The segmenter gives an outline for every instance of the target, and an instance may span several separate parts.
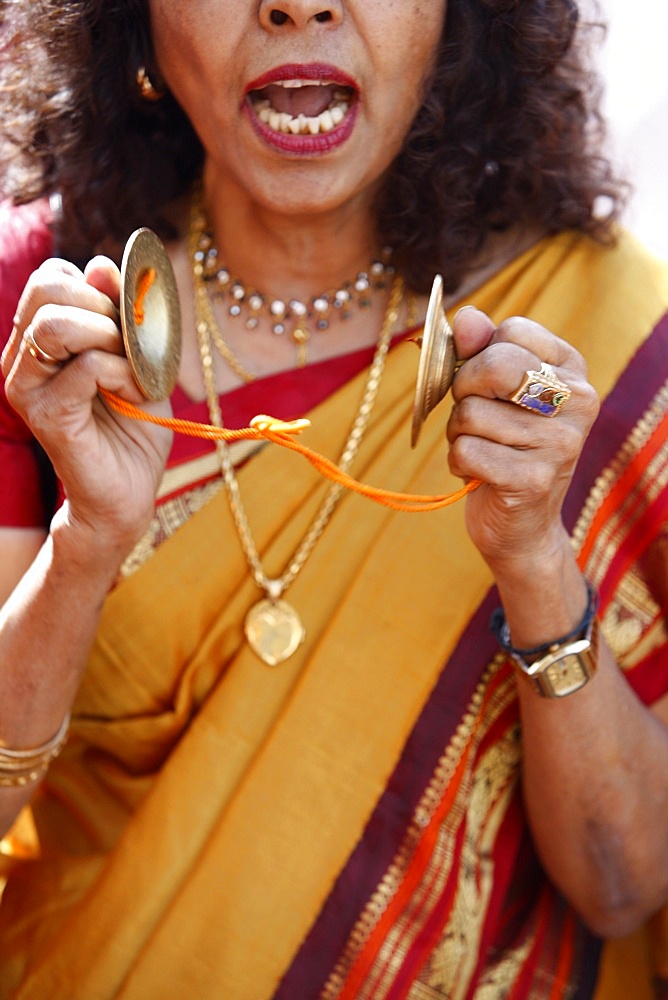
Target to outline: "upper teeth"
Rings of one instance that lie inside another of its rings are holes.
[[[276,111],[272,106],[269,100],[265,99],[254,102],[255,111],[259,119],[273,130],[287,134],[315,135],[330,132],[342,122],[349,108],[348,94],[344,91],[338,90],[327,108],[317,116],[311,117],[301,114],[294,116],[288,113]],[[297,88],[303,86],[316,86],[325,85],[324,81],[314,80],[301,80],[292,79],[276,82],[281,86],[287,88]]]
[[[317,86],[326,85],[325,82],[318,79],[287,79],[285,80],[276,81],[276,85],[289,89],[292,88],[298,88],[306,86]]]

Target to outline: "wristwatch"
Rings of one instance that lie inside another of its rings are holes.
[[[546,654],[536,661],[529,663],[515,651],[510,653],[522,673],[543,697],[558,698],[571,694],[583,687],[592,677],[597,667],[596,646],[596,626],[595,621],[585,637],[559,645],[553,645]]]
[[[531,649],[518,649],[512,645],[508,625],[502,608],[498,608],[493,615],[490,625],[502,648],[512,659],[522,676],[528,680],[541,696],[549,698],[560,698],[576,692],[592,678],[597,667],[598,653],[598,623],[597,619],[598,595],[592,585],[586,580],[588,598],[586,610],[582,619],[572,632],[550,643]]]

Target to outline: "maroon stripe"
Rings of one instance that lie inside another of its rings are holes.
[[[345,947],[350,931],[387,869],[402,842],[416,806],[444,751],[459,724],[480,679],[481,674],[496,652],[496,644],[488,626],[492,611],[499,601],[497,595],[491,591],[469,624],[408,740],[403,754],[369,821],[362,838],[339,877],[320,914],[275,994],[275,1000],[315,1000]]]

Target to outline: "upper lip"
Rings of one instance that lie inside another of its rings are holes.
[[[352,89],[357,92],[359,88],[354,78],[337,67],[328,64],[316,63],[298,64],[292,63],[277,66],[267,71],[249,83],[246,88],[245,93],[260,90],[270,85],[288,81],[317,81],[324,84],[334,84]]]

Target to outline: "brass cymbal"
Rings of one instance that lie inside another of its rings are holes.
[[[439,275],[435,276],[428,305],[422,340],[413,411],[411,442],[412,447],[416,446],[422,426],[427,417],[448,392],[452,384],[456,366],[456,356],[453,332],[448,322],[443,305],[443,278]]]
[[[177,288],[170,260],[161,241],[154,232],[145,227],[133,232],[125,247],[121,269],[120,318],[125,351],[135,379],[143,395],[150,400],[163,400],[170,396],[177,382],[181,350],[181,320]]]

